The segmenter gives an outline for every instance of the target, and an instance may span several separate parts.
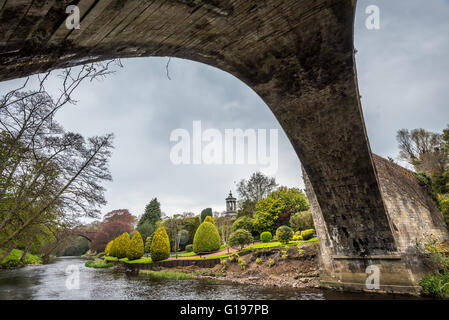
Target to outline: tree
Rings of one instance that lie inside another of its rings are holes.
[[[299,231],[309,229],[314,229],[314,226],[312,214],[310,210],[299,212],[291,216],[290,221],[290,226],[293,230],[294,231]]]
[[[212,209],[210,208],[205,208],[207,209],[203,209],[201,213],[201,222],[203,222],[207,216],[208,216],[212,217],[213,213],[212,214]]]
[[[400,150],[399,157],[415,167],[416,171],[424,171],[433,174],[442,174],[449,162],[449,154],[447,148],[447,143],[445,139],[449,133],[437,134],[439,133],[430,132],[420,128],[409,131],[408,129],[402,129],[397,132],[397,142],[398,140]]]
[[[257,200],[244,200],[243,201],[239,201],[239,208],[237,211],[237,217],[239,218],[245,216],[252,218],[256,209]]]
[[[193,250],[195,253],[210,252],[218,250],[220,248],[221,242],[219,234],[217,229],[215,225],[209,222],[203,222],[199,227],[195,234],[193,244]]]
[[[277,227],[281,225],[288,225],[290,221],[290,216],[294,213],[310,209],[309,208],[309,203],[307,198],[303,192],[296,188],[281,187],[272,192],[265,198],[261,200],[257,203],[256,210],[254,217],[256,228],[259,232],[268,231],[274,233]]]
[[[230,217],[219,217],[215,219],[215,224],[219,233],[222,243],[227,243],[227,241],[230,235],[233,231],[233,223],[234,219]]]
[[[245,245],[250,243],[254,240],[251,234],[248,230],[242,229],[238,229],[231,234],[227,242],[228,246],[240,246],[240,249],[243,249]]]
[[[153,225],[155,225],[157,221],[161,220],[161,213],[160,204],[157,198],[153,198],[150,202],[145,208],[145,211],[138,223],[138,229],[143,223],[147,222]]]
[[[129,260],[133,260],[138,259],[142,257],[144,253],[144,244],[141,236],[139,232],[137,231],[134,235],[130,241],[126,251],[126,256]]]
[[[233,222],[232,229],[235,231],[239,229],[244,229],[250,232],[253,232],[255,229],[254,220],[251,218],[245,216],[240,218],[239,218]]]
[[[255,203],[268,195],[272,191],[278,186],[274,178],[263,175],[260,171],[252,174],[249,180],[242,179],[237,185],[237,191],[241,200],[239,201],[239,205],[242,209],[242,204],[246,201],[251,201]]]
[[[168,259],[170,256],[170,243],[169,238],[166,231],[164,227],[159,227],[156,231],[153,237],[151,245],[150,250],[151,259],[154,261],[160,261]]]
[[[83,80],[102,77],[109,73],[108,68],[110,61],[106,64],[91,64],[80,67],[76,73],[71,69],[64,69],[60,75],[62,82],[59,96],[54,97],[44,88],[50,73],[38,78],[38,89],[25,91],[28,81],[20,88],[11,91],[0,98],[0,209],[7,205],[9,210],[0,212],[0,246],[4,246],[19,239],[37,224],[45,225],[42,220],[51,221],[54,226],[59,225],[63,228],[81,216],[96,217],[99,213],[99,206],[105,205],[103,181],[112,180],[107,166],[111,154],[113,135],[107,134],[86,139],[79,134],[65,131],[55,120],[55,115],[64,105],[76,103],[71,96]]]

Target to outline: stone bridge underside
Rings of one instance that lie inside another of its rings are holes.
[[[170,56],[202,62],[231,73],[251,87],[268,105],[284,129],[301,161],[313,187],[334,256],[355,258],[363,267],[369,257],[397,256],[400,249],[383,198],[366,133],[358,92],[354,58],[353,37],[355,0],[126,0],[82,0],[76,1],[0,0],[0,80],[7,80],[54,69],[114,58],[160,56]],[[346,265],[343,271],[329,264],[327,270],[335,283],[348,288],[354,288],[350,281],[364,282],[344,275],[359,272],[351,265]],[[67,30],[65,8],[72,3],[79,7],[81,18],[80,29]],[[408,287],[416,285],[416,279],[395,284],[394,276],[385,285]]]

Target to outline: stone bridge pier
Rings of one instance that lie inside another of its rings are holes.
[[[321,243],[323,262],[322,281],[324,285],[337,288],[365,290],[366,265],[375,264],[381,268],[380,291],[409,292],[415,289],[422,268],[418,266],[413,242],[420,229],[419,239],[434,229],[442,239],[448,238],[437,212],[426,207],[428,200],[424,194],[414,197],[379,169],[381,161],[372,156],[365,128],[358,91],[353,42],[355,8],[356,0],[70,0],[46,1],[40,0],[0,0],[0,81],[21,77],[54,69],[114,58],[161,56],[168,56],[194,60],[214,66],[232,74],[252,88],[268,105],[288,136],[308,176],[307,182],[309,195],[314,201],[313,210]],[[77,5],[80,13],[80,29],[68,29],[66,22],[68,5]],[[394,191],[390,190],[390,183],[395,185]],[[411,177],[407,182],[413,184]]]

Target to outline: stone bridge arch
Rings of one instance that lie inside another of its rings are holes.
[[[385,261],[386,278],[382,290],[410,291],[416,284],[406,260],[401,258],[400,240],[387,210],[367,136],[358,91],[353,42],[355,7],[356,0],[220,0],[92,0],[62,1],[2,0],[0,11],[0,80],[6,80],[54,69],[114,58],[157,56],[170,56],[202,62],[227,71],[243,81],[261,97],[273,112],[289,138],[307,174],[312,197],[316,197],[315,216],[319,215],[329,242],[329,263],[325,264],[328,285],[364,290],[364,266],[375,261]],[[67,29],[65,8],[71,3],[80,7],[80,29]],[[389,261],[399,257],[401,268],[395,268]]]

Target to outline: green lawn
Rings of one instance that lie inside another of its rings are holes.
[[[7,257],[1,262],[0,267],[1,268],[12,268],[17,267],[19,266],[19,262],[22,256],[23,252],[22,250],[14,249],[13,249]],[[25,265],[32,264],[40,264],[42,263],[42,259],[38,256],[30,253],[28,253],[24,261]],[[6,249],[0,249],[0,256],[4,255],[5,250]]]
[[[271,248],[287,246],[292,246],[305,243],[312,242],[318,242],[318,238],[316,237],[309,240],[295,241],[290,241],[288,244],[284,245],[280,242],[257,243],[237,252],[237,253],[249,250],[264,248]],[[199,258],[188,258],[191,256],[197,255],[193,252],[181,252],[177,254],[179,260],[196,260],[213,259],[217,259],[226,258],[232,255],[232,253],[227,253],[219,255],[213,256],[207,256]],[[109,257],[107,256],[103,258],[108,261],[115,261],[119,260],[128,263],[150,263],[152,262],[151,258],[147,257],[135,260],[130,261],[129,262],[127,258],[119,259],[115,257]],[[162,261],[169,261],[168,259]],[[172,254],[171,257],[175,257]]]

